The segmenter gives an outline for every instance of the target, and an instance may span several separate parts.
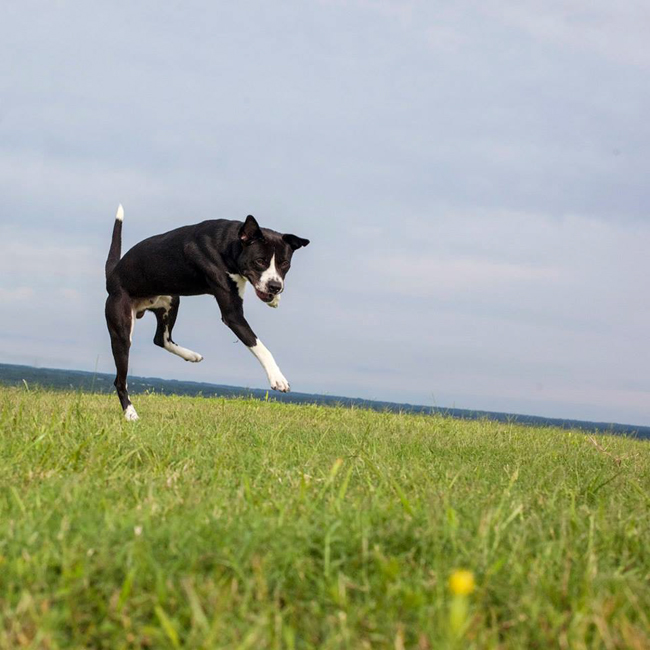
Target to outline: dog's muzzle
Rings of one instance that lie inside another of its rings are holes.
[[[274,298],[274,294],[266,292],[263,292],[256,288],[255,291],[259,299],[266,303],[267,303],[271,302]]]
[[[279,294],[283,291],[283,284],[275,280],[271,280],[266,283],[265,291],[255,288],[256,293],[259,299],[266,303],[269,303],[279,298]]]

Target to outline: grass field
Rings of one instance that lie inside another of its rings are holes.
[[[144,395],[135,398],[141,422],[124,422],[115,397],[0,388],[0,649],[19,648],[419,648],[650,648],[650,443],[562,430],[267,402]],[[470,594],[453,595],[448,579],[461,568],[472,572],[476,587]]]

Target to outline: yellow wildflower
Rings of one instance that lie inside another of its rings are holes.
[[[475,587],[475,582],[473,572],[466,570],[455,570],[449,578],[449,588],[454,595],[466,596],[473,592]]]

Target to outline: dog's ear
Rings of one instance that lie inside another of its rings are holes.
[[[302,247],[306,246],[311,242],[307,239],[305,239],[292,234],[283,234],[283,240],[289,244],[294,251]]]
[[[256,220],[252,215],[248,215],[239,230],[239,239],[244,244],[248,244],[254,241],[263,239],[263,235],[259,226]]]

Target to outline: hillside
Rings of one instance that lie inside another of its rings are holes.
[[[137,396],[141,422],[125,423],[112,395],[0,387],[0,648],[457,648],[650,648],[650,448],[646,443],[613,436],[592,437],[576,431],[493,422],[253,400],[149,395]]]

